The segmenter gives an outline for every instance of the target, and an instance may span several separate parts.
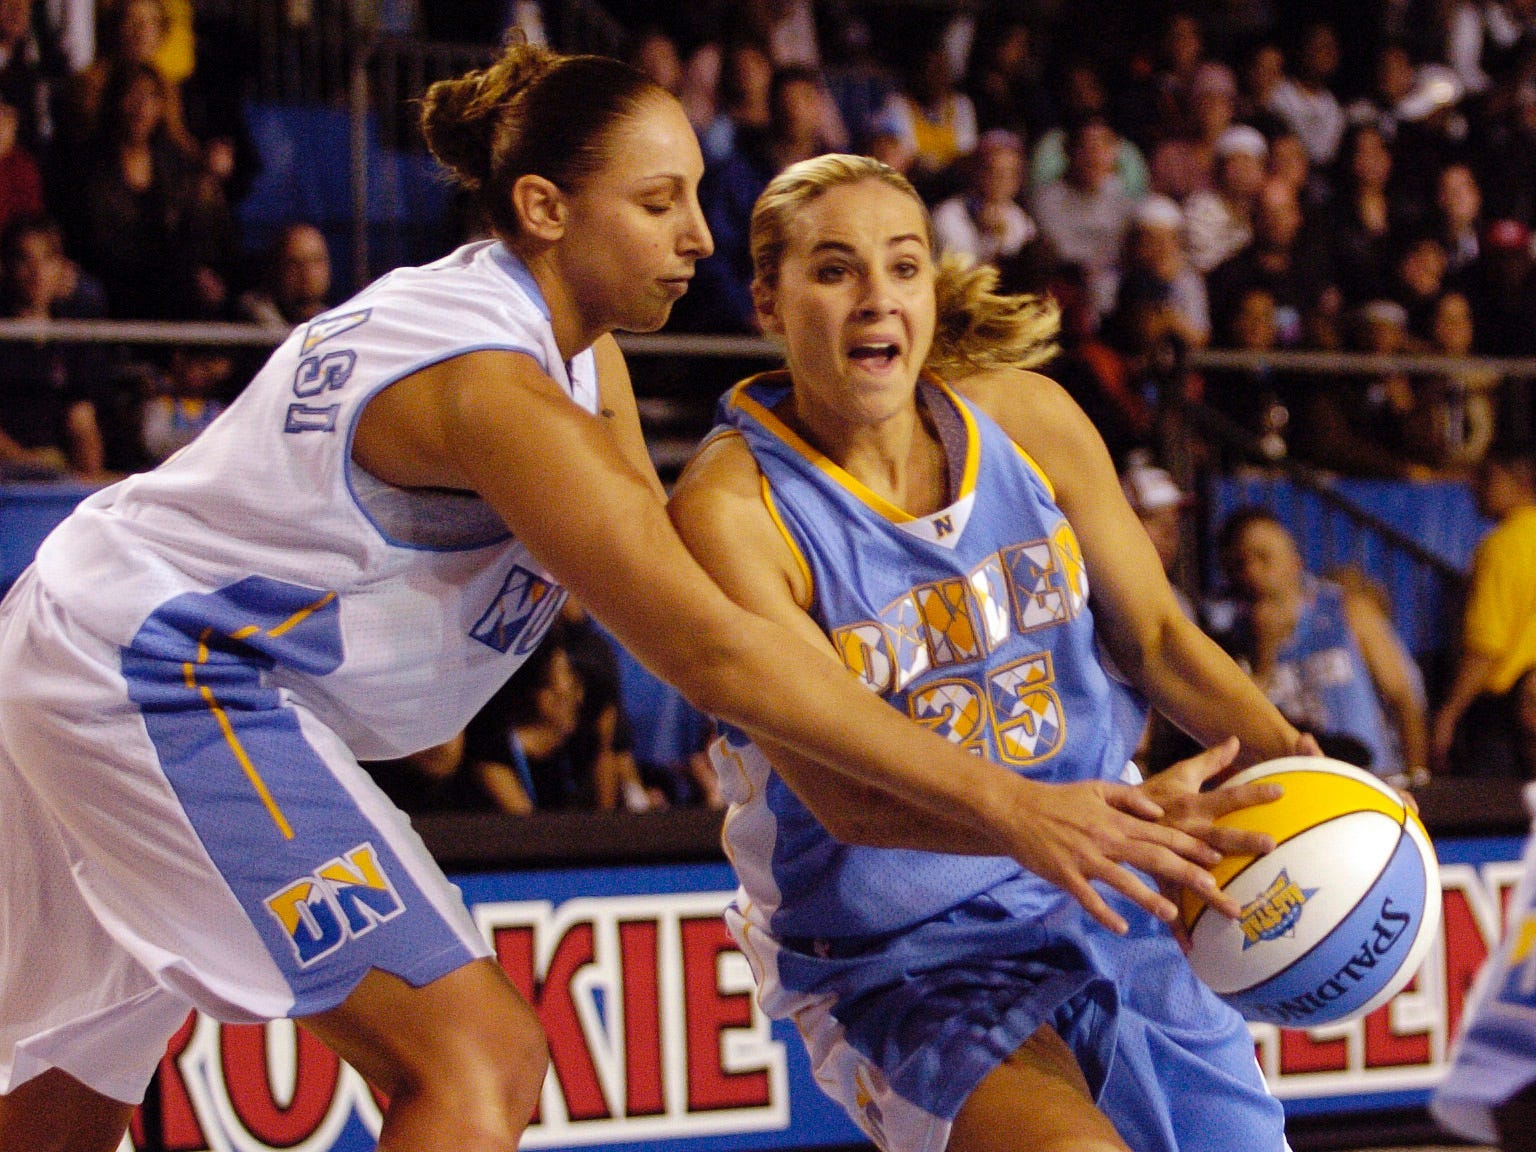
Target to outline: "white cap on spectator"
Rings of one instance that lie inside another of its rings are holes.
[[[1185,505],[1189,499],[1165,469],[1155,466],[1143,458],[1134,458],[1121,475],[1121,486],[1129,504],[1138,515],[1146,515],[1166,509]]]
[[[1426,64],[1417,69],[1413,89],[1396,105],[1395,112],[1403,119],[1411,122],[1422,120],[1440,109],[1456,104],[1464,94],[1463,85],[1453,69],[1443,64]]]
[[[1175,201],[1166,196],[1155,194],[1148,196],[1138,203],[1134,212],[1134,222],[1140,227],[1179,230],[1183,224],[1183,217],[1181,209]]]
[[[1407,310],[1401,303],[1388,299],[1372,299],[1361,306],[1360,314],[1366,321],[1388,324],[1405,328],[1408,322]]]
[[[1217,156],[1222,157],[1237,154],[1247,155],[1260,160],[1267,159],[1268,146],[1263,134],[1251,126],[1243,124],[1235,124],[1224,130],[1215,142],[1214,149]]]

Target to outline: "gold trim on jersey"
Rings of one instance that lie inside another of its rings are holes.
[[[921,379],[939,390],[962,419],[966,438],[965,457],[959,489],[946,507],[924,517],[916,517],[874,492],[794,431],[771,410],[746,393],[746,389],[754,383],[773,378],[788,379],[788,372],[777,371],[754,376],[736,385],[729,394],[728,405],[747,413],[841,487],[878,514],[894,524],[907,524],[919,519],[932,519],[955,507],[974,492],[980,461],[980,435],[970,410],[944,382],[925,372]]]

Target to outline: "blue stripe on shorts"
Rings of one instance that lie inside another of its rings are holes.
[[[153,613],[120,656],[130,698],[138,704],[164,773],[199,837],[293,991],[295,1017],[323,1011],[339,1004],[372,966],[419,985],[457,968],[473,957],[419,889],[387,841],[303,735],[296,712],[262,678],[279,661],[319,675],[342,662],[338,604],[329,593],[254,576],[215,593],[178,595]]]

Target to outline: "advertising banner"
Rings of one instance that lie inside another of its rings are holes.
[[[749,966],[728,935],[720,915],[735,887],[726,864],[703,864],[475,874],[457,880],[505,972],[536,1009],[550,1040],[551,1068],[524,1149],[579,1148],[591,1152],[750,1152],[859,1143],[862,1134],[820,1093],[792,1025],[767,1021],[755,1003]],[[1518,873],[1519,839],[1493,838],[1438,842],[1445,899],[1441,937],[1415,981],[1366,1019],[1304,1032],[1252,1025],[1257,1054],[1273,1089],[1293,1115],[1420,1105],[1441,1074],[1473,977],[1502,932],[1504,910]],[[291,1022],[230,1026],[194,1014],[174,1040],[124,1150],[182,1152],[366,1152],[373,1148],[381,1114],[379,1102],[359,1076]]]

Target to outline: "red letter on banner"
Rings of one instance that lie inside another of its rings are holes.
[[[662,1078],[663,1063],[659,990],[658,925],[655,921],[624,921],[619,924],[623,989],[625,1062],[627,1088],[625,1114],[629,1117],[659,1115],[666,1111]]]
[[[189,1014],[186,1021],[170,1040],[158,1071],[160,1129],[165,1152],[196,1152],[208,1148],[208,1142],[201,1128],[181,1073],[178,1060],[190,1042],[197,1020],[196,1012]],[[135,1109],[130,1127],[130,1134],[135,1147],[142,1148],[151,1143],[145,1130],[142,1109]]]
[[[722,1034],[727,1029],[749,1027],[752,1020],[751,993],[746,991],[723,995],[719,987],[719,956],[738,949],[722,919],[715,917],[680,920],[686,1029],[689,1111],[699,1111],[768,1106],[771,1092],[766,1069],[727,1073],[723,1066]]]
[[[263,1025],[221,1025],[220,1034],[221,1063],[230,1104],[237,1119],[256,1140],[273,1148],[285,1148],[300,1144],[316,1132],[335,1099],[340,1077],[339,1057],[304,1029],[296,1029],[295,1084],[288,1106],[279,1105],[269,1079],[266,1034]]]
[[[568,1116],[573,1120],[611,1119],[588,1043],[569,988],[576,973],[595,959],[594,932],[591,923],[574,924],[559,941],[544,982],[536,982],[533,969],[533,933],[531,928],[496,929],[494,943],[499,962],[520,992],[529,1000],[547,1034],[552,1065],[564,1095]]]
[[[1444,891],[1442,931],[1445,943],[1446,979],[1446,1005],[1447,1035],[1454,1036],[1458,1034],[1459,1023],[1471,985],[1489,952],[1489,943],[1484,937],[1463,889],[1447,887]]]

